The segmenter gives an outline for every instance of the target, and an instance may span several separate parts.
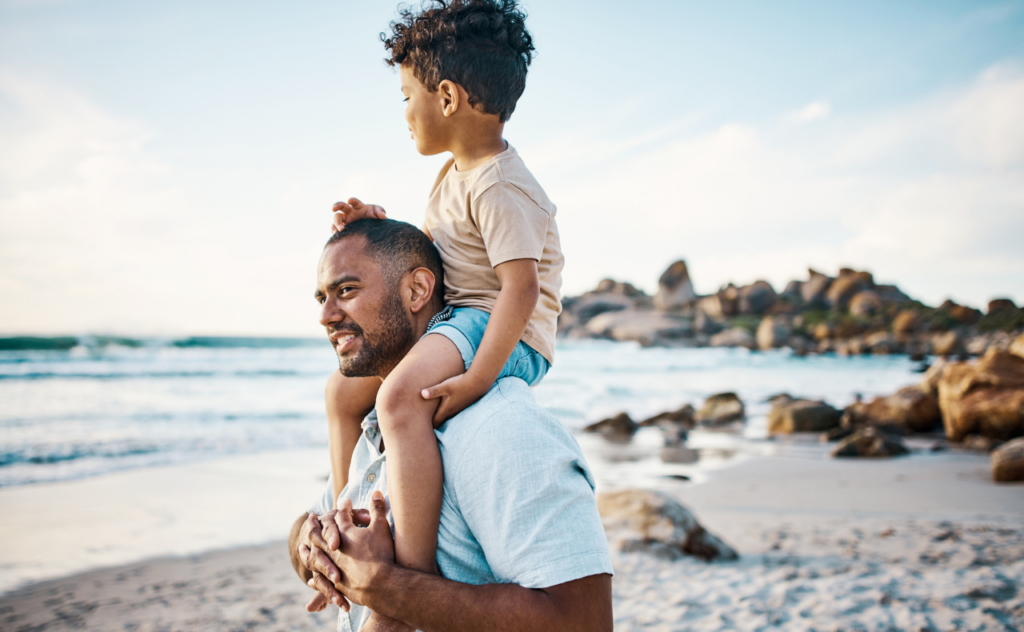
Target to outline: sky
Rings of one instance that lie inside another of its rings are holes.
[[[932,305],[947,298],[980,307],[996,296],[1024,303],[1024,2],[740,2],[524,0],[538,51],[523,95],[505,133],[556,205],[565,258],[563,294],[578,295],[608,276],[654,292],[660,273],[676,259],[685,259],[699,294],[764,278],[781,291],[788,280],[806,278],[808,266],[833,275],[841,265],[863,269]],[[380,34],[395,16],[396,3],[375,1],[199,2],[150,3],[107,0],[0,0],[0,334],[255,335],[320,335],[313,292],[317,257],[329,233],[331,203],[352,196],[383,205],[392,217],[420,225],[428,190],[446,157],[420,157],[408,135],[397,72],[384,64]]]

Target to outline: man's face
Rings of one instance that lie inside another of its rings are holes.
[[[322,305],[320,319],[338,356],[341,373],[348,377],[385,376],[416,342],[408,313],[404,307],[397,283],[390,282],[375,261],[365,253],[365,239],[359,235],[342,240],[324,249],[319,265],[316,298]]]
[[[417,79],[409,67],[403,65],[400,69],[401,89],[407,103],[405,117],[418,152],[424,155],[433,155],[446,151],[446,119],[443,114],[440,93],[431,91]]]

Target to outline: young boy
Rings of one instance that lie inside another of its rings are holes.
[[[395,529],[395,559],[404,566],[434,572],[443,478],[440,454],[432,429],[479,399],[501,376],[518,376],[533,386],[545,376],[552,360],[563,262],[555,219],[555,208],[512,147],[502,138],[503,128],[525,87],[525,78],[534,47],[514,0],[454,0],[417,10],[403,9],[384,45],[390,52],[389,65],[399,66],[409,128],[420,154],[452,153],[430,193],[424,229],[439,250],[444,267],[446,309],[385,381],[332,375],[326,390],[335,496],[345,487],[353,447],[360,435],[360,421],[375,406],[388,457],[387,483]],[[358,219],[385,217],[382,208],[352,199],[334,205],[336,230]]]

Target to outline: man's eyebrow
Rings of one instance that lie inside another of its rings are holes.
[[[339,287],[344,284],[349,283],[359,282],[358,277],[352,276],[343,276],[333,281],[328,285],[327,290],[330,291],[334,291]]]

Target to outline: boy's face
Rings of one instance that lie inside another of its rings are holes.
[[[426,155],[434,155],[448,150],[448,132],[450,120],[444,116],[442,95],[440,91],[433,92],[417,79],[410,68],[404,66],[400,67],[401,89],[407,103],[405,117],[419,153]]]

